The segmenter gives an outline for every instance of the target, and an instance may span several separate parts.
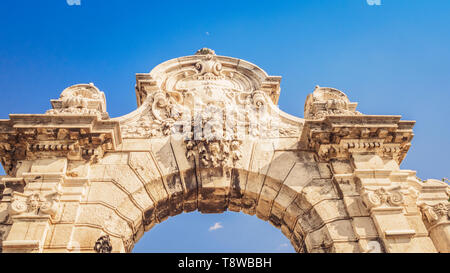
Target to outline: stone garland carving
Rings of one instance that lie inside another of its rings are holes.
[[[58,212],[60,204],[59,201],[60,201],[61,193],[57,191],[46,195],[44,195],[41,193],[35,193],[26,195],[16,192],[13,193],[12,201],[10,205],[10,214],[13,215],[30,216],[45,215],[49,215],[54,218]]]
[[[432,205],[423,204],[420,206],[423,214],[429,222],[430,224],[434,224],[438,223],[442,221],[450,220],[450,204],[448,203],[441,202],[436,204]]]
[[[109,235],[103,235],[105,236],[101,236],[96,242],[94,246],[94,250],[98,253],[111,253],[112,251],[112,246]]]
[[[218,109],[213,108],[198,116],[193,119],[192,124],[192,131],[186,134],[187,139],[185,140],[187,153],[186,154],[187,158],[193,160],[197,154],[202,167],[219,167],[230,168],[235,164],[233,163],[241,158],[240,146],[242,141],[238,140],[237,132],[235,127],[228,124],[224,119],[224,113]],[[195,128],[202,128],[202,132],[196,132]]]
[[[241,142],[237,140],[219,140],[207,141],[188,140],[186,143],[187,153],[186,155],[188,159],[194,159],[196,154],[198,155],[201,166],[206,168],[211,167],[218,167],[229,168],[233,167],[234,163],[242,157],[240,146]]]

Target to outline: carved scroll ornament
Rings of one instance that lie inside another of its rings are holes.
[[[377,187],[375,188],[365,187],[362,196],[364,202],[368,208],[391,207],[399,207],[403,205],[405,200],[404,199],[404,194],[400,191],[400,187],[393,186],[395,187]]]
[[[420,206],[423,214],[426,218],[430,224],[435,224],[442,221],[446,221],[450,220],[450,204],[448,203],[441,202],[436,204],[432,205],[423,204]]]
[[[30,217],[37,216],[41,216],[48,215],[52,217],[55,217],[59,210],[61,193],[57,192],[50,193],[45,195],[41,193],[34,193],[26,195],[18,192],[14,192],[12,196],[12,200],[9,211],[11,215],[30,216]]]

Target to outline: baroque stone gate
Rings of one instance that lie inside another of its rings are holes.
[[[401,120],[400,116],[361,115],[343,92],[333,88],[318,87],[306,98],[304,119],[291,116],[277,109],[281,77],[267,75],[262,69],[244,60],[216,55],[211,49],[201,49],[194,55],[173,59],[159,65],[150,72],[136,75],[136,93],[138,109],[122,117],[110,118],[107,113],[104,93],[92,84],[74,85],[64,90],[59,99],[51,100],[52,109],[43,114],[10,115],[10,120],[0,120],[0,158],[7,175],[0,178],[0,244],[4,252],[129,252],[144,233],[170,216],[197,210],[204,213],[219,213],[227,210],[244,212],[270,222],[289,238],[297,252],[450,252],[449,185],[437,180],[419,181],[414,171],[398,168],[410,147],[414,122]]]

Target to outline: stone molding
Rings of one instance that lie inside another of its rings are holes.
[[[399,116],[380,116],[359,115],[355,116],[327,116],[322,119],[316,120],[306,120],[304,126],[301,139],[307,149],[311,149],[318,153],[319,160],[326,162],[334,158],[339,159],[349,159],[353,153],[373,153],[385,158],[393,158],[400,164],[410,147],[413,136],[412,128],[415,122],[413,121],[401,121]]]
[[[5,170],[9,174],[13,174],[18,162],[22,160],[32,160],[41,158],[65,157],[71,160],[80,160],[95,161],[102,157],[106,151],[113,151],[122,142],[120,130],[118,122],[107,120],[99,120],[97,116],[87,115],[20,115],[10,115],[10,120],[0,120],[0,157]]]

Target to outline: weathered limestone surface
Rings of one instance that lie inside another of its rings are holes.
[[[136,75],[137,110],[123,117],[110,118],[106,111],[105,94],[92,84],[79,84],[65,89],[59,99],[51,101],[53,108],[44,114],[28,115],[10,115],[10,120],[0,120],[0,160],[8,175],[0,177],[0,252],[129,252],[146,231],[169,217],[185,212],[219,213],[228,210],[255,215],[280,229],[298,252],[450,252],[449,185],[436,180],[418,181],[414,171],[400,169],[399,165],[410,147],[414,122],[401,120],[399,116],[372,116],[359,113],[343,92],[333,88],[316,87],[305,102],[305,119],[290,116],[277,108],[281,77],[269,76],[260,68],[243,60],[216,55],[211,49],[201,49],[195,55],[178,58],[160,64],[150,72]]]

